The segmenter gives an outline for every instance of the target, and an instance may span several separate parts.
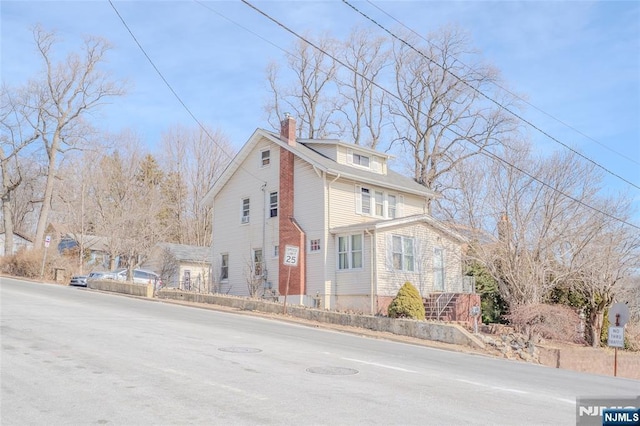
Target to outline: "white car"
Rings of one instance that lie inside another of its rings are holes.
[[[133,269],[133,282],[141,284],[153,284],[159,287],[161,282],[159,275],[151,271],[140,269]],[[108,274],[105,278],[114,279],[120,281],[127,281],[127,268],[122,268],[113,271]]]

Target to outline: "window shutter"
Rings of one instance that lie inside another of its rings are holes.
[[[362,203],[361,186],[359,185],[355,185],[355,199],[356,213],[358,214],[362,214]]]
[[[353,164],[353,150],[351,149],[347,149],[347,163],[349,164]]]
[[[385,268],[388,272],[393,270],[392,245],[392,234],[388,233],[386,235],[386,241],[385,262]]]
[[[381,163],[379,157],[375,156],[373,156],[372,159],[371,167],[372,171],[377,172],[375,173],[380,173],[382,172]]]
[[[397,199],[396,212],[396,217],[401,218],[399,217],[404,217],[404,196],[402,195],[398,195]]]

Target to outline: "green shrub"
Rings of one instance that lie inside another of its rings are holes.
[[[418,291],[410,282],[406,282],[400,289],[388,308],[388,315],[392,318],[410,318],[418,320],[425,320],[425,310],[423,301]]]

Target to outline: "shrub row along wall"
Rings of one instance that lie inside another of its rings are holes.
[[[399,335],[453,344],[470,346],[476,348],[484,348],[484,344],[472,334],[459,325],[400,319],[341,313],[296,306],[287,306],[287,314],[297,318],[345,326],[357,327],[382,332],[387,332]],[[284,313],[282,304],[259,300],[220,295],[190,293],[174,290],[162,289],[157,294],[158,298],[177,300],[189,302],[213,304],[232,308],[276,314]]]

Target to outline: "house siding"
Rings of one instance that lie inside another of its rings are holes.
[[[314,297],[325,293],[325,285],[327,269],[325,265],[327,240],[326,227],[326,214],[325,209],[326,191],[323,176],[317,172],[310,164],[297,158],[294,165],[295,194],[294,199],[294,217],[305,233],[305,245],[299,249],[305,251],[306,259],[306,296],[300,302],[312,306]],[[309,252],[309,246],[311,239],[320,239],[320,252]]]
[[[252,249],[261,248],[268,272],[267,281],[277,284],[277,259],[272,258],[273,241],[278,241],[278,218],[268,218],[268,201],[269,191],[278,191],[279,157],[279,147],[263,138],[249,153],[238,170],[217,193],[214,202],[215,213],[213,219],[213,276],[218,285],[218,292],[239,295],[248,295],[247,275],[249,266],[252,261]],[[229,280],[219,282],[221,254],[229,254]],[[241,224],[241,215],[242,199],[250,197],[250,218],[248,224]],[[270,164],[266,167],[260,167],[260,153],[265,149],[270,149]]]
[[[293,138],[295,122],[289,117],[284,121],[278,141],[275,134],[258,130],[241,151],[240,166],[235,165],[211,194],[214,209],[213,224],[213,276],[219,292],[245,296],[249,294],[247,276],[252,260],[252,249],[262,248],[267,283],[276,291],[282,301],[289,281],[288,303],[322,307],[326,309],[375,313],[380,309],[379,301],[394,297],[404,281],[410,281],[425,295],[433,290],[433,249],[438,246],[445,251],[445,291],[454,291],[461,277],[460,243],[451,234],[440,231],[428,224],[428,218],[415,218],[387,223],[387,196],[385,200],[384,217],[360,213],[357,208],[362,195],[358,189],[363,186],[371,190],[371,197],[375,198],[375,191],[397,196],[396,218],[425,215],[427,197],[384,188],[383,183],[359,168],[358,174],[379,185],[364,184],[347,171],[340,178],[325,159],[309,152]],[[396,273],[387,268],[387,240],[394,233],[416,239],[416,271],[409,273]],[[337,242],[340,235],[362,234],[362,266],[356,269],[338,270]],[[348,147],[331,143],[321,144],[310,143],[309,147],[340,163],[347,163]],[[290,268],[283,264],[284,247],[290,244],[300,247],[299,265]],[[269,193],[278,191],[278,217],[269,218]],[[221,254],[229,255],[228,280],[219,282]],[[250,198],[250,218],[248,224],[241,224],[242,198]],[[261,168],[260,153],[265,149],[270,149],[270,166]],[[386,171],[385,157],[365,151],[376,164]],[[320,250],[310,253],[310,241],[320,239]],[[349,231],[350,227],[367,223],[367,231]],[[345,227],[344,234],[335,234],[340,227]],[[388,182],[404,182],[395,178]],[[387,228],[393,222],[394,228]]]
[[[462,250],[460,245],[444,234],[424,224],[417,224],[412,226],[386,230],[377,234],[377,250],[378,254],[377,269],[378,295],[394,297],[402,285],[407,281],[414,285],[423,296],[434,291],[434,248],[442,248],[444,252],[445,276],[444,292],[454,292],[461,291]],[[391,271],[389,248],[389,240],[392,235],[399,235],[415,239],[415,272]]]
[[[331,184],[330,194],[331,198],[329,201],[331,210],[330,215],[330,227],[337,227],[346,226],[358,223],[365,223],[380,220],[380,217],[367,214],[357,213],[356,208],[357,201],[361,196],[357,189],[363,186],[370,189],[372,198],[375,191],[381,191],[386,194],[394,195],[398,196],[396,217],[404,217],[426,213],[426,202],[425,198],[410,194],[404,194],[383,187],[365,184],[349,179],[340,179]]]

